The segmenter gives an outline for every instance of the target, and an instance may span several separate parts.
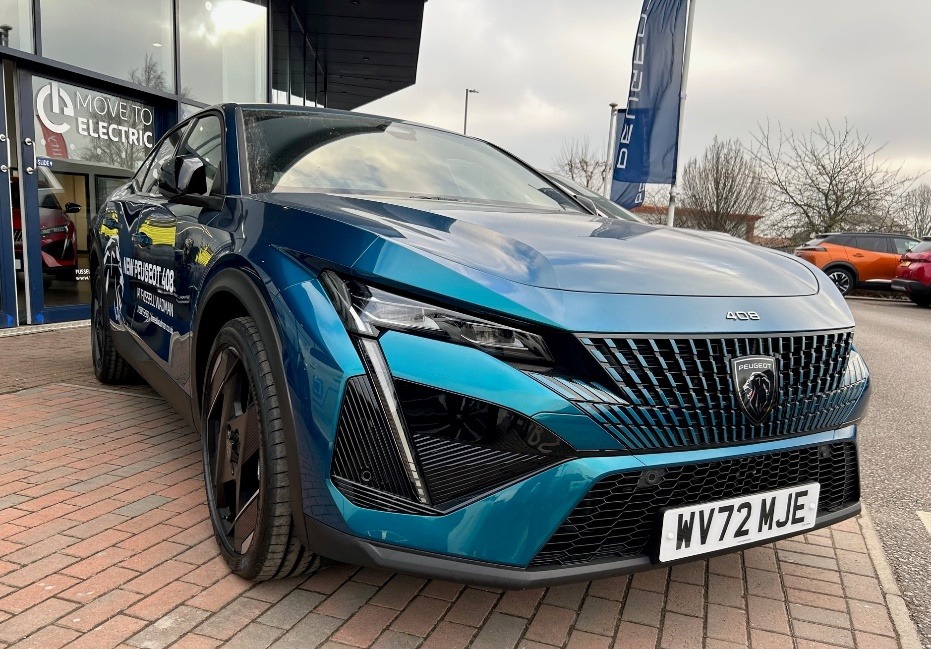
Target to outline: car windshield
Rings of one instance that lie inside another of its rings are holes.
[[[928,252],[931,251],[931,241],[923,241],[914,246],[909,252],[916,253]]]
[[[252,192],[257,193],[311,192],[376,195],[518,206],[555,211],[582,211],[576,204],[553,185],[489,144],[454,134],[384,118],[333,113],[252,110],[243,112]]]
[[[557,174],[549,173],[544,174],[557,184],[578,195],[586,197],[593,201],[598,209],[608,215],[630,221],[645,223],[645,221],[631,212],[601,195],[571,180]]]

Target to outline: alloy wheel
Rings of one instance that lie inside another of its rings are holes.
[[[834,270],[829,275],[829,277],[841,293],[845,295],[852,289],[852,281],[849,273],[842,270]]]
[[[242,359],[233,347],[228,346],[220,350],[210,371],[207,392],[209,407],[207,421],[207,471],[208,503],[220,528],[221,535],[229,550],[241,555],[247,552],[255,537],[262,505],[261,471],[262,461],[262,436],[259,410],[254,388]]]

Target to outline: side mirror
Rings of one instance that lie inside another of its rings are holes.
[[[82,210],[82,206],[76,203],[72,202],[66,202],[64,212],[67,214],[71,214],[80,212]]]
[[[158,188],[161,193],[170,198],[192,194],[201,195],[206,195],[208,191],[206,177],[206,170],[203,162],[199,157],[190,155],[176,156],[172,163],[164,164],[158,174]]]

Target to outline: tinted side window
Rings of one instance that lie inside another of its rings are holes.
[[[888,251],[886,238],[880,237],[861,235],[853,238],[853,242],[848,245],[864,250],[883,253],[889,252]]]
[[[223,133],[221,121],[217,115],[208,115],[197,120],[189,132],[179,155],[191,155],[199,158],[204,162],[208,190],[209,194],[223,194],[223,181],[221,168]]]
[[[156,184],[158,173],[165,164],[173,159],[175,150],[185,129],[183,127],[173,131],[168,135],[154,154],[152,163],[147,172],[140,189],[141,193],[148,194],[156,193]]]
[[[849,235],[832,235],[823,240],[827,243],[844,246],[848,246],[853,245],[854,238]]]

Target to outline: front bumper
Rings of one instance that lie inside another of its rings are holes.
[[[408,574],[503,589],[520,589],[546,587],[599,579],[649,570],[657,567],[647,556],[613,561],[607,560],[569,566],[523,568],[452,557],[390,545],[353,536],[337,530],[306,516],[306,525],[315,551],[330,559],[347,563],[372,567]],[[859,514],[862,506],[858,501],[839,511],[818,515],[814,529],[823,528]],[[703,556],[716,556],[737,551],[733,548]],[[765,540],[769,543],[792,536],[791,534]],[[698,559],[691,557],[681,562],[690,562]]]
[[[511,588],[523,588],[571,582],[655,568],[656,536],[661,512],[655,508],[635,521],[641,541],[649,534],[649,542],[634,552],[607,553],[592,559],[540,565],[550,541],[557,537],[595,485],[623,474],[643,475],[653,470],[674,472],[677,468],[747,460],[833,446],[854,444],[855,425],[840,430],[745,446],[634,456],[592,457],[570,461],[536,475],[443,516],[424,516],[375,511],[354,506],[333,486],[330,490],[349,529],[340,531],[308,518],[309,539],[314,550],[329,558],[431,577]],[[823,496],[815,527],[827,526],[860,512],[856,463],[847,474],[847,495],[834,498],[831,504]],[[708,484],[673,502],[675,506],[717,500],[717,488],[709,495]],[[747,488],[743,495],[807,481],[777,478],[758,488]],[[732,465],[721,478],[741,482]],[[838,487],[822,481],[827,492]],[[600,543],[610,547],[611,538]]]

